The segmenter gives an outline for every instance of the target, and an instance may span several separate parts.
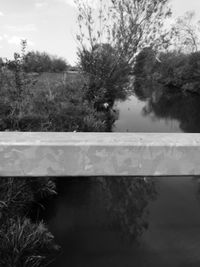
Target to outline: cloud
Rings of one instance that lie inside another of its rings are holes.
[[[21,41],[21,39],[24,39],[22,38],[17,36],[13,36],[9,38],[8,39],[8,43],[11,44],[19,45]]]
[[[4,40],[3,39],[2,35],[1,37],[0,35],[0,41]]]
[[[36,2],[35,5],[35,7],[39,9],[39,8],[43,8],[48,6],[48,3],[46,2]]]
[[[14,45],[19,45],[21,44],[21,40],[26,40],[26,39],[25,37],[17,36],[10,36],[12,37],[8,37],[7,40],[9,44]],[[33,42],[29,40],[27,40],[27,45],[30,46],[34,46],[34,42]]]
[[[0,11],[0,17],[4,16],[4,13]]]
[[[25,25],[18,26],[10,25],[6,25],[3,27],[7,30],[17,32],[33,32],[37,31],[37,29],[35,25],[33,24],[29,24]]]

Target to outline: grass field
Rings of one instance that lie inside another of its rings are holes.
[[[35,75],[35,78],[37,81],[35,85],[35,88],[38,90],[46,91],[53,90],[56,88],[63,87],[69,87],[66,85],[76,85],[80,86],[80,85],[84,84],[84,77],[78,72],[63,72],[61,73],[44,73],[37,75]]]
[[[77,80],[80,76],[80,73],[78,72],[62,72],[60,73],[43,73],[38,76],[38,80],[39,82],[44,81],[48,83],[52,83],[63,82],[61,83],[73,82]]]

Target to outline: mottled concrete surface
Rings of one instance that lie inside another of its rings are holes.
[[[0,176],[87,176],[108,175],[112,176],[163,175],[200,175],[200,134],[194,134],[132,133],[42,133],[0,132]]]

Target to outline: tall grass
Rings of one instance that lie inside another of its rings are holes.
[[[12,217],[19,215],[25,215],[29,209],[33,202],[36,202],[42,198],[47,196],[56,194],[56,188],[55,184],[52,179],[47,177],[39,178],[25,178],[27,177],[21,178],[6,178],[0,177],[0,211],[2,215]]]
[[[2,225],[0,229],[0,267],[32,267],[47,266],[52,260],[53,256],[58,249],[58,246],[55,245],[53,241],[54,238],[42,222],[36,223],[31,223],[30,219],[18,217],[9,219]]]
[[[53,258],[59,247],[55,245],[54,238],[45,226],[43,222],[32,222],[27,216],[32,204],[39,201],[43,197],[50,196],[48,195],[56,194],[54,182],[49,178],[0,178],[0,267],[33,267],[46,266]]]

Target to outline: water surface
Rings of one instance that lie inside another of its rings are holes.
[[[113,127],[113,132],[183,132],[180,128],[180,124],[178,120],[170,118],[160,118],[158,117],[154,114],[145,115],[144,111],[147,104],[147,102],[142,101],[137,98],[136,96],[132,95],[125,101],[117,101],[114,108],[115,108],[120,111],[119,112],[119,117],[117,121],[115,123]]]
[[[200,266],[200,206],[198,194],[198,182],[191,177],[185,178],[163,178],[156,178],[156,189],[158,193],[157,200],[153,201],[149,203],[149,228],[144,233],[140,239],[139,244],[129,244],[122,240],[120,232],[113,228],[107,227],[109,223],[108,219],[102,206],[93,200],[96,200],[91,194],[92,190],[95,190],[95,181],[92,186],[87,180],[78,181],[63,179],[59,179],[58,184],[59,193],[57,199],[53,202],[49,208],[49,228],[55,236],[58,243],[63,247],[60,255],[50,267],[62,267],[66,266],[79,267],[122,267],[130,267],[134,266],[141,267],[154,267],[158,266],[173,267]]]

